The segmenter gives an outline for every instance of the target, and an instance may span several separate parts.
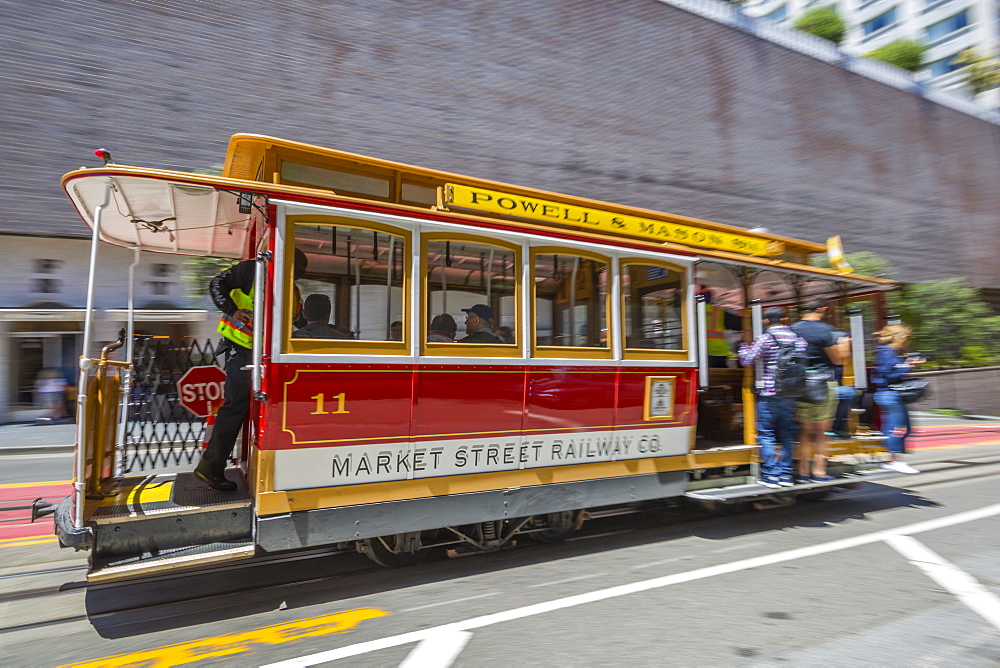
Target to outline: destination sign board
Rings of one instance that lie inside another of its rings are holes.
[[[444,202],[451,208],[487,212],[543,222],[560,223],[577,227],[662,241],[758,256],[773,256],[784,252],[783,244],[756,237],[702,228],[696,226],[627,215],[496,191],[456,184],[446,184]]]

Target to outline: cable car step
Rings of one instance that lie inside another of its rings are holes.
[[[256,548],[252,540],[222,542],[176,548],[156,553],[146,553],[124,557],[93,555],[91,569],[87,576],[88,582],[102,582],[155,574],[233,560],[245,559],[254,556]]]
[[[899,477],[903,474],[883,469],[875,469],[866,471],[858,471],[830,481],[797,484],[792,487],[771,488],[757,483],[730,486],[708,490],[691,490],[684,495],[688,498],[705,501],[725,502],[769,496],[804,493],[834,487],[842,487],[868,481]]]
[[[89,519],[94,532],[94,555],[104,558],[122,557],[221,542],[247,540],[252,536],[253,522],[252,498],[239,471],[230,471],[229,475],[238,485],[236,490],[223,492],[209,488],[189,473],[156,475],[125,479],[119,483],[117,495],[103,500]]]

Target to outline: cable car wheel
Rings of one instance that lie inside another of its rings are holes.
[[[430,548],[421,548],[420,532],[413,532],[363,539],[356,542],[356,549],[376,563],[387,568],[399,568],[414,565],[426,554],[430,552]]]
[[[583,524],[585,510],[576,510],[574,511],[565,511],[536,516],[535,521],[543,521],[546,527],[531,532],[532,537],[542,543],[553,543],[562,541],[569,537]]]

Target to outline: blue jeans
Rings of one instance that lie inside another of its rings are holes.
[[[905,439],[911,432],[911,425],[908,412],[898,393],[889,389],[879,389],[875,392],[874,401],[881,408],[882,431],[887,438],[886,445],[893,454],[905,454]]]
[[[769,396],[757,396],[757,431],[761,460],[761,478],[777,481],[782,479],[791,480],[792,474],[793,440],[796,428],[795,419],[796,401],[790,398]]]

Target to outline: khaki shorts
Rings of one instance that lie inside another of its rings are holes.
[[[821,404],[816,404],[804,402],[797,402],[797,418],[800,423],[805,422],[816,423],[829,421],[833,419],[836,413],[836,409],[838,402],[838,395],[837,391],[838,383],[835,381],[829,381],[827,399],[825,403]]]

